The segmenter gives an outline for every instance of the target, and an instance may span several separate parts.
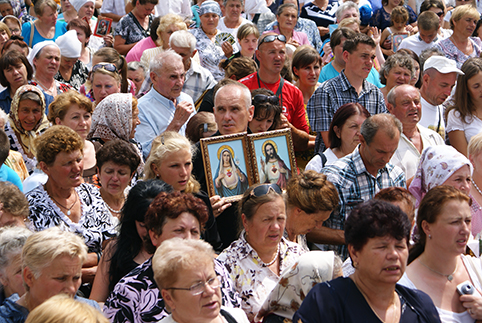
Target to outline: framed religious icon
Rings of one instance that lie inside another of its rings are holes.
[[[393,52],[397,52],[403,39],[407,38],[410,35],[407,33],[393,33],[392,36],[392,48]]]
[[[94,30],[94,36],[103,37],[109,34],[110,32],[111,27],[112,23],[112,19],[106,17],[102,17],[97,20],[97,23]]]
[[[292,176],[296,174],[297,167],[295,157],[292,138],[290,129],[278,130],[255,134],[251,134],[247,136],[250,147],[253,167],[254,183],[276,183],[280,188],[285,189],[288,181]]]
[[[238,134],[205,138],[200,141],[209,196],[219,195],[226,198],[229,203],[240,199],[248,187],[253,184],[252,170],[250,157],[247,143],[246,132]]]

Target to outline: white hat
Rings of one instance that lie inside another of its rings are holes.
[[[91,2],[95,5],[95,4],[94,0],[70,0],[71,5],[72,5],[77,12],[79,11],[81,7],[85,5],[86,3]]]
[[[70,30],[61,36],[57,38],[55,42],[60,49],[61,55],[67,58],[78,58],[81,56],[82,48],[82,43],[78,40],[77,36],[77,32],[74,30]]]
[[[446,74],[455,72],[455,73],[459,74],[464,75],[464,72],[457,68],[456,63],[455,61],[442,56],[435,55],[427,59],[424,65],[424,71],[425,71],[430,68],[434,68],[435,69],[442,74]]]
[[[34,68],[33,60],[35,57],[44,47],[49,46],[54,46],[60,49],[58,45],[54,42],[50,40],[46,41],[40,42],[39,43],[35,44],[32,50],[31,49],[28,56],[28,60],[35,72],[35,66]]]

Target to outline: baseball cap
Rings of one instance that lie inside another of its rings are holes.
[[[424,71],[425,71],[430,68],[434,68],[435,69],[439,72],[443,74],[446,74],[454,72],[458,74],[464,75],[464,72],[457,68],[456,63],[455,61],[442,56],[435,55],[427,59],[424,65]]]

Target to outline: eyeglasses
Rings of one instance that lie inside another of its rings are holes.
[[[281,35],[269,35],[265,37],[260,39],[258,44],[258,48],[259,48],[261,44],[265,43],[269,43],[275,41],[276,39],[284,43],[286,43],[286,38],[285,36],[280,34]]]
[[[92,72],[94,72],[100,69],[104,69],[110,72],[117,72],[117,69],[115,65],[111,63],[101,63],[94,65],[92,68]]]
[[[254,106],[255,105],[262,104],[267,102],[274,105],[279,105],[279,97],[275,96],[271,96],[260,94],[258,94],[254,96],[252,101]]]
[[[250,194],[250,198],[251,196],[256,197],[260,197],[269,194],[271,191],[276,193],[278,194],[282,194],[282,192],[280,188],[277,184],[263,184],[259,186],[258,186],[251,191]]]
[[[209,285],[211,289],[216,289],[220,287],[221,286],[222,278],[221,276],[217,276],[213,278],[212,278],[205,282],[200,282],[192,285],[191,287],[187,288],[174,288],[176,287],[167,288],[165,289],[180,290],[184,290],[188,291],[194,296],[200,295],[201,294],[205,291],[206,285]]]

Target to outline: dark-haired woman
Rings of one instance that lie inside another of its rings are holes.
[[[353,152],[353,151],[359,143],[360,128],[365,119],[369,117],[370,113],[361,105],[357,103],[347,103],[339,108],[334,115],[330,127],[328,135],[330,142],[330,148],[327,148],[322,154],[318,154],[310,160],[305,169],[306,170],[313,170],[320,172],[323,167],[326,163],[335,161]]]
[[[282,109],[279,103],[279,98],[270,90],[264,88],[260,88],[252,91],[252,104],[255,106],[253,118],[248,124],[249,128],[253,133],[257,133],[264,132],[277,129],[277,127],[281,125],[281,115]]]
[[[280,273],[286,268],[290,267],[304,251],[301,246],[288,240],[283,237],[286,223],[286,211],[280,188],[275,184],[261,184],[250,187],[244,194],[239,204],[243,230],[238,240],[234,241],[230,246],[221,253],[217,259],[225,264],[231,277],[235,284],[235,289],[242,297],[241,307],[252,322],[268,295],[278,282]]]
[[[0,93],[0,106],[7,114],[9,113],[12,100],[18,88],[28,83],[28,81],[32,79],[33,73],[33,69],[25,56],[15,51],[11,51],[3,55],[0,59],[0,84],[7,88]]]
[[[318,284],[310,291],[293,318],[293,322],[313,323],[318,322],[393,322],[440,322],[440,318],[429,296],[424,293],[401,286],[397,283],[404,273],[408,256],[408,242],[411,226],[407,216],[400,208],[383,201],[372,200],[363,204],[351,212],[345,223],[345,238],[355,272],[349,277],[345,278],[341,277],[326,283]]]
[[[441,185],[430,190],[423,199],[419,207],[417,218],[417,224],[420,236],[418,241],[410,253],[409,265],[405,274],[399,282],[406,287],[420,289],[429,295],[437,308],[442,322],[474,322],[482,319],[482,299],[481,295],[482,285],[481,277],[482,271],[480,260],[464,255],[471,229],[471,200],[469,196],[455,188],[445,185]],[[457,290],[457,285],[468,281],[476,289],[472,295],[461,295]]]
[[[140,181],[130,190],[127,198],[123,206],[119,235],[106,249],[102,257],[98,266],[98,270],[93,284],[90,298],[98,302],[105,302],[109,294],[114,288],[118,281],[136,267],[149,259],[152,254],[146,250],[145,241],[147,233],[144,222],[146,213],[149,206],[156,196],[161,192],[168,192],[173,189],[167,184],[159,180],[153,179],[152,180]]]

